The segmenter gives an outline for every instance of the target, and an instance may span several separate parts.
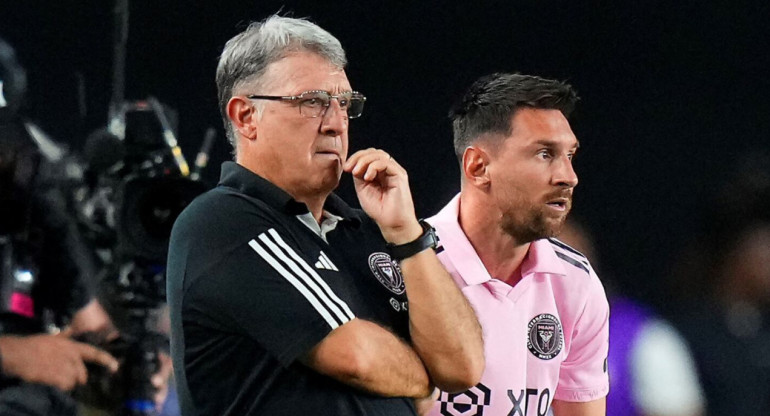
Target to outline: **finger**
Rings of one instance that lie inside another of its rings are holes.
[[[72,374],[66,370],[59,374],[55,380],[52,380],[51,384],[60,390],[67,392],[73,389],[77,383],[77,375]]]
[[[383,160],[377,160],[369,164],[363,177],[364,181],[373,181],[381,174],[386,174],[390,173],[390,169],[389,161]]]
[[[390,155],[383,151],[379,151],[360,156],[360,158],[351,170],[351,174],[358,176],[362,176],[364,172],[368,169],[371,164],[377,162],[390,163],[394,163],[390,157]]]
[[[87,344],[79,343],[78,342],[80,355],[82,360],[95,363],[103,366],[107,368],[112,372],[117,371],[119,363],[114,357],[105,351]]]
[[[160,366],[159,374],[163,375],[164,378],[168,379],[173,371],[173,365],[171,357],[167,354],[163,352],[160,352],[158,357],[161,365]]]
[[[372,180],[378,173],[387,169],[387,165],[388,161],[384,160],[376,159],[369,161],[360,161],[356,166],[351,172],[354,178],[362,179],[368,181]]]
[[[382,150],[373,148],[369,148],[364,150],[359,151],[350,156],[346,162],[344,169],[346,171],[352,171],[358,165],[363,164],[367,164],[376,159],[390,159],[390,155]]]
[[[359,174],[365,170],[368,165],[373,161],[379,159],[383,157],[380,152],[372,150],[362,153],[355,159],[350,171],[354,174]]]
[[[162,374],[156,374],[151,377],[151,382],[152,386],[158,389],[162,387],[164,382],[164,378]]]
[[[345,169],[349,168],[355,165],[362,155],[368,154],[369,153],[375,150],[376,149],[371,148],[367,148],[367,149],[360,150],[356,152],[351,155],[349,155],[344,165]]]
[[[88,377],[88,373],[85,364],[81,360],[76,360],[73,362],[74,368],[75,366],[77,384],[83,385],[87,383]]]
[[[57,335],[64,338],[71,338],[74,334],[73,328],[69,326],[61,330]]]

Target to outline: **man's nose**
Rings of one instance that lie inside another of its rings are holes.
[[[348,126],[348,121],[347,112],[341,108],[337,99],[332,99],[322,115],[322,120],[320,128],[321,133],[332,136],[337,136],[342,134]]]
[[[555,168],[553,179],[553,182],[557,185],[571,188],[574,187],[578,184],[578,178],[572,164],[572,161],[569,157],[565,156],[560,159]]]

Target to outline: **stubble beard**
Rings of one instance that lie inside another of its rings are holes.
[[[565,213],[561,216],[557,218],[549,217],[546,213],[544,208],[535,206],[520,200],[511,204],[508,209],[503,211],[500,225],[503,231],[514,238],[520,244],[524,244],[545,238],[549,238],[557,236],[561,231],[563,227],[570,209],[571,203],[569,204]]]

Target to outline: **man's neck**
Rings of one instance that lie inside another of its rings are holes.
[[[500,218],[500,212],[491,212],[489,204],[485,204],[470,198],[465,198],[461,195],[459,210],[459,224],[487,270],[490,276],[514,285],[521,279],[521,266],[529,250],[530,243],[518,243],[515,238],[504,232],[498,221],[489,221],[489,218]]]
[[[294,196],[295,200],[304,203],[308,208],[314,219],[320,224],[323,218],[323,208],[328,194],[323,196],[301,197]]]
[[[279,174],[275,174],[273,170],[265,169],[263,165],[247,158],[238,158],[236,162],[260,176],[269,181],[274,185],[280,188],[285,192],[292,196],[293,199],[306,205],[316,221],[320,224],[322,220],[323,208],[326,200],[332,191],[326,192],[321,192],[309,193],[295,186],[291,182],[287,181]]]

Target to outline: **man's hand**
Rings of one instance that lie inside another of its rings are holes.
[[[481,329],[474,312],[432,250],[425,250],[400,262],[409,303],[409,317],[412,346],[427,370],[431,380],[437,387],[449,392],[462,391],[478,383],[484,367],[483,344]],[[403,244],[413,241],[421,235],[423,230],[416,218],[406,171],[384,151],[371,148],[354,153],[344,164],[344,171],[352,173],[357,194],[363,210],[376,221],[385,240],[394,244]]]
[[[406,171],[384,151],[377,149],[370,148],[357,152],[348,158],[343,169],[353,175],[355,188],[362,208],[378,225],[386,241],[395,244],[403,244],[414,240],[422,234],[422,228],[417,221]]]
[[[74,315],[69,325],[68,330],[75,336],[88,333],[101,344],[115,340],[120,335],[108,314],[98,300],[92,299],[87,305],[77,311]]]
[[[69,332],[55,335],[13,336],[0,336],[0,355],[2,359],[2,370],[5,375],[16,377],[28,382],[45,384],[53,386],[65,391],[69,391],[79,384],[85,384],[87,380],[87,371],[84,362],[92,362],[103,366],[114,372],[118,369],[118,361],[106,352],[90,345],[74,341],[69,338]]]
[[[158,370],[151,378],[151,384],[156,389],[153,397],[156,407],[156,411],[160,412],[167,398],[169,389],[169,382],[172,371],[173,371],[172,360],[170,356],[164,352],[159,352],[158,356],[160,365]]]

